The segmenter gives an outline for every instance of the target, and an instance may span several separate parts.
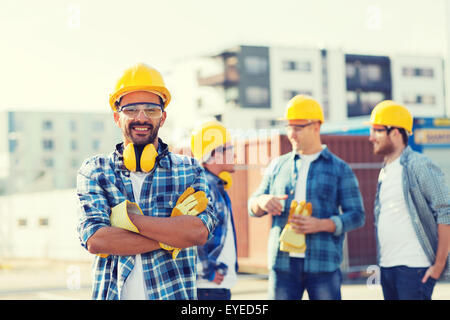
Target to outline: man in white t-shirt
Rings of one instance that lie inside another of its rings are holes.
[[[450,273],[448,259],[450,244],[450,201],[448,189],[444,180],[442,171],[427,158],[408,148],[408,135],[412,133],[413,119],[407,108],[387,99],[380,103],[372,110],[370,140],[373,144],[375,154],[384,155],[385,166],[380,172],[375,203],[375,215],[379,253],[379,263],[381,267],[381,283],[385,300],[394,300],[431,299],[436,279],[448,277]]]
[[[210,191],[210,199],[216,214],[219,218],[219,224],[215,229],[211,238],[202,246],[198,246],[198,259],[197,296],[199,300],[231,300],[231,289],[237,281],[237,274],[238,266],[237,261],[236,236],[233,219],[231,202],[226,190],[231,187],[231,175],[234,171],[235,156],[229,133],[223,125],[216,121],[207,121],[194,130],[192,134],[191,149],[194,156],[203,166]]]

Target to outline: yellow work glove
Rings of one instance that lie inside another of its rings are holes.
[[[137,233],[139,233],[138,229],[131,221],[128,214],[131,213],[143,215],[142,211],[139,206],[135,203],[125,200],[112,208],[111,211],[110,220],[111,226],[120,228]],[[107,258],[108,254],[96,254],[103,258]]]
[[[280,236],[280,250],[282,251],[294,253],[304,253],[306,250],[305,235],[295,232],[292,228],[291,224],[288,222],[284,228]],[[291,203],[288,220],[294,215],[310,216],[312,213],[312,207],[311,203],[303,201],[297,203],[294,199]]]
[[[172,210],[171,217],[174,217],[184,215],[188,215],[195,216],[202,212],[206,209],[208,202],[205,192],[201,191],[196,192],[192,187],[188,187],[178,199],[175,206]],[[181,249],[164,244],[160,242],[160,247],[172,253],[172,258],[175,259],[181,250]]]

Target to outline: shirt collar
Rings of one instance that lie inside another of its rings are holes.
[[[319,158],[322,157],[327,160],[330,159],[331,155],[331,154],[327,146],[328,145],[323,144],[322,146],[322,150],[320,153]],[[292,150],[290,156],[292,160],[295,160],[300,159],[300,155],[294,150]]]
[[[217,176],[206,169],[205,168],[206,175],[208,182],[212,185],[216,185],[221,187],[224,188],[225,184],[225,182]]]
[[[408,145],[409,146],[406,146],[402,153],[402,155],[400,157],[400,162],[403,166],[404,165],[407,163],[409,157],[413,152],[412,148]]]

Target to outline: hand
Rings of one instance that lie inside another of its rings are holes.
[[[293,230],[297,233],[306,234],[310,234],[317,233],[323,231],[323,223],[322,219],[320,219],[310,216],[292,215],[292,216],[289,221],[291,225]]]
[[[191,215],[195,216],[202,212],[206,209],[208,203],[208,199],[204,191],[199,191],[195,192],[195,191],[192,187],[188,187],[178,199],[176,205],[172,210],[171,217],[174,217],[182,215]]]
[[[142,211],[138,205],[138,204],[126,200],[111,208],[110,220],[111,226],[120,228],[137,233],[139,233],[138,229],[130,219],[129,214],[138,214],[143,215]]]
[[[422,283],[426,283],[427,282],[429,277],[433,278],[434,280],[438,280],[443,270],[443,267],[438,267],[435,265],[431,265],[427,270],[422,280]]]
[[[205,192],[201,191],[196,192],[192,187],[188,187],[178,199],[176,205],[172,210],[171,217],[176,217],[182,215],[190,215],[195,216],[202,212],[206,209],[208,202]],[[177,248],[160,242],[160,247],[172,253],[172,258],[175,259],[181,250],[180,248]]]
[[[216,271],[215,274],[215,278],[214,276],[213,282],[217,284],[221,284],[222,280],[223,282],[224,277],[225,276],[221,274]]]
[[[288,197],[288,195],[283,195],[277,196],[265,194],[260,196],[259,196],[257,200],[257,203],[261,210],[267,212],[272,215],[276,216],[281,215],[283,208],[282,203],[281,205],[280,200],[286,200]]]

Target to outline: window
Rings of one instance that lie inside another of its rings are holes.
[[[99,151],[100,147],[100,140],[96,139],[94,141],[93,139],[92,146],[94,151]]]
[[[386,100],[387,98],[386,94],[382,92],[372,91],[347,91],[347,96],[346,94],[348,109],[347,113],[349,117],[370,115],[372,109],[376,105],[381,101]]]
[[[41,226],[48,226],[49,224],[49,219],[47,218],[40,218],[38,221],[38,225]]]
[[[347,78],[351,78],[349,79],[355,78],[356,74],[356,66],[353,64],[351,64],[347,63],[346,66],[346,74]]]
[[[283,70],[286,71],[294,71],[311,72],[311,63],[308,61],[293,61],[285,60],[287,61],[283,61]]]
[[[434,95],[430,94],[408,94],[403,97],[405,105],[406,104],[416,104],[435,105],[436,103],[436,98]]]
[[[93,124],[93,130],[96,131],[103,131],[104,129],[104,123],[101,121],[95,121]]]
[[[354,91],[347,91],[347,103],[351,105],[356,104],[357,102],[358,96],[357,98],[357,93]]]
[[[76,132],[77,130],[77,122],[74,120],[70,120],[69,127],[70,127],[70,131],[72,132]]]
[[[295,61],[283,61],[283,70],[288,71],[296,70],[298,69],[297,64]]]
[[[43,159],[43,164],[45,168],[53,168],[54,166],[54,162],[52,158],[45,158],[47,159]]]
[[[382,79],[382,71],[381,66],[374,64],[370,64],[363,68],[362,69],[362,76],[367,78],[368,80],[373,81],[381,81]]]
[[[77,141],[72,139],[71,142],[71,150],[75,151],[79,148],[78,147]]]
[[[21,218],[17,220],[17,223],[19,227],[23,227],[27,226],[27,220],[25,218]]]
[[[250,86],[248,87],[247,87],[245,92],[246,94],[246,99],[249,104],[267,104],[269,101],[269,94],[268,89],[264,87]]]
[[[47,120],[43,121],[43,130],[48,131],[52,130],[53,128],[53,122],[50,120]]]
[[[245,68],[248,73],[253,74],[263,74],[267,72],[268,68],[268,63],[266,59],[262,57],[256,56],[246,56],[244,62]]]
[[[203,102],[202,98],[197,98],[196,100],[197,104],[196,102],[197,106],[197,109],[201,109],[203,106]]]
[[[288,101],[295,96],[301,94],[305,95],[312,96],[312,92],[311,91],[301,90],[295,90],[287,89],[283,91],[283,96],[284,100]]]
[[[406,77],[420,77],[433,78],[434,76],[434,70],[431,68],[427,68],[409,67],[403,67],[402,70],[402,75]]]
[[[278,127],[279,125],[276,120],[270,119],[256,119],[255,122],[255,127],[258,129],[264,129],[269,128]]]
[[[43,149],[47,151],[50,151],[54,149],[54,143],[52,139],[45,139],[42,141],[43,145]]]

